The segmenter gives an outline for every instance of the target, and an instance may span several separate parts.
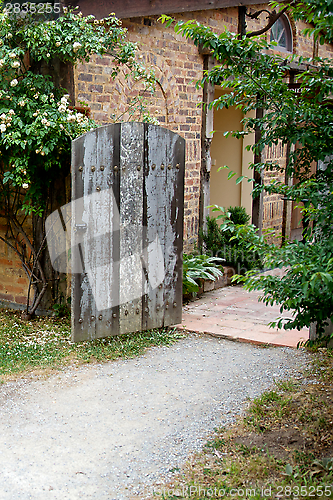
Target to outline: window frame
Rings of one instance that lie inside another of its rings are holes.
[[[272,45],[273,50],[278,50],[282,52],[286,52],[291,53],[293,52],[293,35],[292,28],[290,22],[288,18],[284,13],[282,16],[280,16],[269,31],[269,41],[273,43],[273,41],[277,43],[277,45]],[[281,22],[284,29],[285,36],[286,42],[286,46],[279,45],[279,44],[276,40],[272,39],[273,31],[272,32],[274,25],[280,21]]]

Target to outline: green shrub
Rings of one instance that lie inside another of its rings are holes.
[[[249,248],[246,242],[236,235],[233,230],[233,226],[247,225],[249,221],[250,217],[246,212],[245,207],[229,207],[227,210],[222,207],[217,207],[222,213],[216,218],[207,216],[207,227],[206,231],[199,231],[204,243],[204,250],[207,255],[223,258],[226,264],[235,268],[238,274],[243,274],[248,270],[264,267],[262,261],[258,254]],[[223,224],[219,227],[217,220],[222,218],[224,222],[233,223],[230,225]]]
[[[232,207],[231,206],[227,208],[227,213],[229,218],[234,224],[238,225],[242,225],[247,224],[250,220],[250,215],[248,215],[245,208],[241,206],[238,206]]]

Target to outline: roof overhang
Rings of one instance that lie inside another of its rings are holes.
[[[108,0],[71,0],[65,0],[65,5],[79,6],[83,15],[93,14],[98,19],[109,16],[112,11],[119,18],[125,18],[142,17],[165,14],[171,14],[200,11],[201,10],[209,10],[251,5],[267,4],[267,0],[181,0]]]

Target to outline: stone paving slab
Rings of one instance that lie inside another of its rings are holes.
[[[260,344],[267,344],[275,346],[297,347],[298,342],[309,339],[309,330],[305,328],[301,330],[286,330],[268,327],[268,323],[279,317],[287,318],[291,316],[286,313],[280,313],[279,306],[267,306],[258,300],[261,292],[257,291],[247,292],[242,286],[231,286],[204,293],[201,297],[183,306],[182,324],[177,326],[186,330],[201,333],[205,333],[232,340]]]

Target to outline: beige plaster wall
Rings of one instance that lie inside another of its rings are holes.
[[[252,184],[245,181],[238,184],[234,181],[241,175],[245,175],[252,178],[252,172],[249,168],[249,163],[253,162],[253,152],[245,150],[248,144],[253,144],[254,140],[253,134],[248,135],[243,139],[238,139],[231,136],[225,137],[224,133],[228,131],[239,130],[244,130],[241,121],[243,117],[243,113],[238,109],[234,107],[228,109],[214,110],[214,134],[211,147],[212,167],[211,171],[210,194],[210,201],[212,205],[217,205],[226,207],[231,206],[244,206],[250,216],[252,213],[252,199],[251,194],[252,188]],[[226,165],[238,174],[228,181],[228,169],[218,171],[218,167]],[[215,98],[219,97],[222,93],[222,89],[216,89],[215,94]]]

